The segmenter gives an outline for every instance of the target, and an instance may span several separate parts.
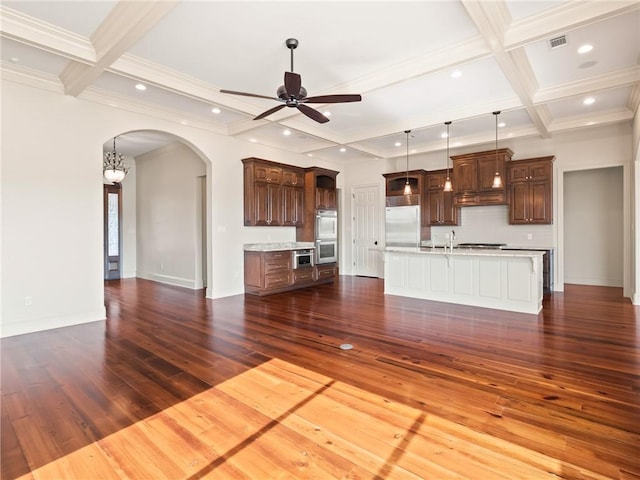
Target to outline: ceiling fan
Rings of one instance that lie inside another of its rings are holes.
[[[281,104],[266,111],[255,117],[254,120],[260,120],[276,112],[285,107],[297,108],[302,113],[308,117],[320,123],[325,123],[330,120],[320,112],[306,105],[308,103],[337,103],[356,102],[361,101],[362,97],[358,94],[348,94],[326,95],[307,97],[307,91],[302,85],[301,76],[293,71],[293,51],[298,45],[298,40],[293,38],[288,38],[285,43],[290,50],[291,54],[291,72],[284,72],[284,84],[277,89],[277,98],[263,95],[227,90],[219,90],[223,93],[275,100],[282,103]]]

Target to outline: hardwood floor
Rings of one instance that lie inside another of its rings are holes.
[[[545,299],[543,313],[535,316],[382,295],[382,280],[345,276],[335,284],[261,298],[240,295],[211,301],[196,292],[137,279],[106,283],[107,321],[2,339],[2,478],[83,479],[110,478],[156,479],[237,478],[260,479],[546,479],[640,479],[640,309],[621,296],[621,289],[567,285],[566,291]],[[353,344],[353,350],[339,349],[343,343]]]

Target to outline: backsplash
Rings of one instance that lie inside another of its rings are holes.
[[[487,206],[464,207],[460,209],[460,225],[445,227],[431,227],[431,241],[435,244],[443,244],[448,242],[451,231],[455,230],[455,243],[479,242],[492,243],[505,243],[512,246],[553,247],[553,225],[508,225],[508,206],[503,205]]]

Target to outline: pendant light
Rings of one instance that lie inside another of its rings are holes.
[[[412,190],[409,181],[408,173],[409,169],[408,170],[409,160],[409,135],[411,131],[412,130],[405,130],[404,132],[406,135],[406,182],[404,188],[403,194],[406,195],[410,195],[412,194]]]
[[[124,166],[124,156],[116,151],[116,137],[113,138],[113,151],[104,153],[103,170],[103,175],[106,181],[112,183],[120,183],[124,178],[128,172],[128,168]]]
[[[447,128],[447,132],[446,134],[447,138],[446,157],[447,170],[446,179],[443,190],[446,192],[452,192],[452,183],[450,179],[449,172],[449,161],[450,157],[449,152],[449,132],[450,126],[452,122],[448,120],[445,124]]]
[[[496,168],[495,175],[493,181],[492,188],[502,188],[503,185],[499,170],[498,151],[498,115],[502,112],[498,111],[492,112],[495,117],[495,152]]]

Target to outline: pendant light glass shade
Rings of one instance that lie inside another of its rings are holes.
[[[406,136],[406,182],[404,188],[403,194],[406,195],[410,195],[412,194],[412,190],[409,181],[408,173],[409,157],[409,136],[410,130],[406,130],[405,132]]]
[[[103,170],[103,175],[105,180],[110,183],[120,183],[125,177],[129,169],[124,164],[124,159],[122,155],[116,151],[115,141],[116,137],[113,138],[113,151],[104,153]]]
[[[447,121],[445,124],[447,128],[447,139],[446,156],[447,172],[443,190],[446,192],[450,192],[453,190],[452,185],[449,174],[449,162],[450,158],[449,149],[449,133],[450,129],[451,121]]]
[[[495,147],[496,165],[496,169],[493,181],[492,188],[502,188],[503,184],[499,170],[498,153],[498,115],[502,112],[498,111],[492,112],[495,117]]]

